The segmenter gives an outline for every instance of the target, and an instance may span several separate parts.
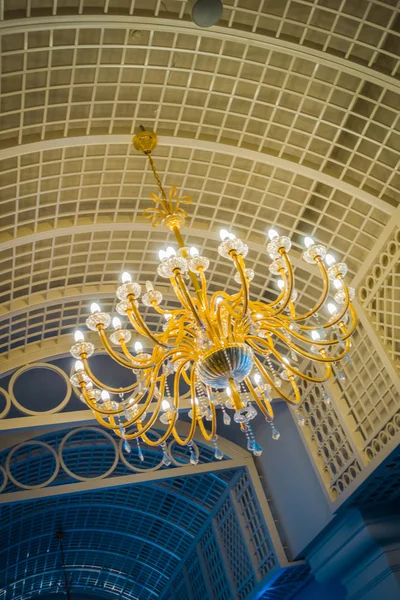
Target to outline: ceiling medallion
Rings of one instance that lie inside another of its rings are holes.
[[[273,302],[251,300],[249,290],[255,272],[244,264],[249,246],[229,231],[221,230],[218,252],[222,259],[232,262],[236,270],[234,281],[238,286],[237,293],[229,294],[223,290],[208,294],[206,274],[210,259],[201,255],[195,247],[187,247],[180,233],[188,214],[182,206],[191,203],[190,196],[179,196],[174,186],[166,193],[153,163],[152,152],[158,143],[154,132],[141,131],[133,138],[133,146],[147,157],[160,193],[150,195],[155,205],[144,212],[154,227],[161,225],[174,234],[178,246],[160,250],[157,272],[160,278],[169,280],[180,305],[176,310],[166,311],[161,307],[162,295],[149,280],[142,295],[142,286],[125,271],[116,293],[118,314],[126,316],[134,330],[146,339],[146,352],[138,340],[134,345],[134,354],[129,350],[131,332],[117,316],[113,318],[93,302],[86,324],[90,330],[97,331],[104,348],[115,361],[133,372],[132,385],[114,388],[98,380],[91,371],[88,360],[95,350],[94,344],[85,341],[82,331],[76,331],[71,353],[77,360],[71,382],[81,390],[81,398],[93,411],[99,423],[123,439],[125,451],[131,452],[130,440],[136,440],[140,457],[140,439],[150,446],[161,446],[164,464],[170,464],[166,441],[171,435],[178,444],[189,446],[191,463],[195,464],[198,458],[191,445],[197,426],[205,440],[214,444],[216,460],[223,458],[216,433],[217,409],[222,410],[225,425],[231,424],[230,410],[247,438],[247,449],[257,456],[263,451],[253,435],[251,422],[259,410],[271,426],[273,439],[278,439],[271,402],[278,396],[295,405],[301,401],[297,378],[320,384],[332,376],[332,364],[339,379],[343,377],[337,363],[349,355],[350,337],[356,328],[356,315],[351,302],[355,292],[343,282],[347,271],[345,263],[337,263],[324,246],[307,237],[302,257],[305,262],[318,267],[322,277],[322,293],[312,310],[300,315],[296,308],[293,270],[288,254],[291,247],[291,240],[270,229],[267,251],[272,260],[268,270],[277,277],[279,292]],[[189,391],[191,427],[188,436],[182,440],[176,429],[182,398]],[[161,333],[153,332],[141,317],[139,298],[143,304],[157,312],[165,321]],[[304,373],[298,364],[303,359],[324,365],[324,372],[319,378]],[[148,434],[159,419],[166,427],[165,433],[157,440]],[[327,300],[331,288],[336,304]],[[112,323],[114,331],[107,338],[106,331]]]

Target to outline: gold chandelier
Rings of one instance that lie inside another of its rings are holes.
[[[272,427],[272,438],[278,439],[271,402],[273,397],[279,396],[296,406],[300,400],[297,377],[320,385],[331,376],[333,364],[339,379],[344,379],[337,362],[349,355],[350,337],[356,328],[356,315],[351,303],[355,292],[343,282],[348,268],[344,263],[337,263],[324,246],[307,237],[302,257],[306,263],[318,266],[323,282],[323,292],[311,311],[299,315],[296,309],[293,270],[288,254],[291,247],[291,240],[270,229],[267,251],[272,260],[268,271],[280,278],[277,283],[280,292],[273,302],[251,301],[248,290],[255,271],[246,267],[244,260],[248,252],[248,245],[228,231],[222,230],[218,252],[221,257],[232,262],[237,270],[234,279],[240,288],[232,296],[222,290],[208,295],[206,273],[210,259],[200,255],[196,248],[186,246],[180,233],[188,213],[181,206],[192,202],[189,196],[178,196],[176,187],[172,186],[167,197],[153,162],[152,153],[158,142],[155,133],[142,130],[133,139],[133,147],[147,155],[160,195],[150,194],[155,206],[144,211],[154,227],[161,224],[175,234],[178,250],[169,247],[159,253],[160,263],[157,269],[159,277],[169,279],[180,305],[179,309],[167,311],[161,307],[162,294],[147,280],[145,293],[141,296],[141,286],[125,271],[116,293],[119,302],[116,307],[118,314],[127,316],[134,330],[147,339],[149,352],[144,351],[141,342],[134,343],[134,356],[128,347],[132,335],[117,316],[113,318],[93,302],[86,324],[90,330],[97,331],[104,349],[118,363],[134,373],[132,385],[114,388],[97,379],[87,362],[96,347],[85,340],[81,331],[76,331],[71,353],[76,360],[71,382],[80,390],[81,398],[93,412],[98,422],[121,438],[126,452],[132,451],[128,440],[137,440],[140,460],[144,460],[138,439],[151,446],[162,446],[164,464],[170,464],[166,441],[171,436],[178,444],[189,446],[191,463],[197,463],[198,455],[192,447],[197,426],[206,440],[214,445],[216,459],[223,458],[216,436],[217,409],[222,409],[224,424],[229,425],[232,419],[226,409],[234,411],[234,420],[246,435],[248,450],[259,456],[263,450],[255,440],[251,425],[258,408]],[[191,425],[187,437],[182,439],[176,430],[182,395],[189,392]],[[139,296],[143,304],[159,313],[165,320],[162,333],[152,332],[142,318],[139,307]],[[300,358],[323,364],[326,372],[320,377],[311,376],[296,366]],[[167,428],[157,440],[148,434],[159,419]],[[330,285],[333,289],[336,304],[327,301]],[[321,311],[326,309],[330,316],[322,323]],[[105,332],[112,323],[114,330],[108,338]],[[304,421],[298,413],[300,425]]]

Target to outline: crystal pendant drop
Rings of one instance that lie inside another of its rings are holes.
[[[263,449],[254,439],[253,443],[253,447],[252,452],[254,456],[261,456]]]
[[[191,448],[190,455],[190,463],[193,465],[197,465],[199,461],[198,462],[198,458],[194,450],[192,449]]]
[[[302,427],[305,425],[305,418],[299,413],[297,413],[297,418],[298,424],[301,428]]]
[[[250,438],[248,438],[247,441],[247,449],[249,452],[253,452],[254,446],[254,441]]]
[[[331,402],[329,394],[323,389],[322,390],[322,397],[324,401],[328,404],[332,403]]]
[[[218,445],[215,444],[214,449],[215,447],[214,454],[214,458],[217,460],[221,460],[224,458],[224,454],[223,453],[218,446]]]
[[[172,462],[167,452],[165,444],[162,446],[163,452],[162,464],[165,466],[170,466]]]
[[[126,453],[131,453],[131,447],[127,439],[125,439],[124,442],[123,447]]]
[[[280,436],[280,434],[279,432],[271,422],[272,438],[274,440],[279,440]]]
[[[298,360],[296,352],[292,350],[291,353],[291,358],[294,362],[298,362]]]
[[[223,413],[223,423],[228,426],[229,425],[231,424],[231,418],[228,413],[224,410]]]
[[[345,356],[347,364],[352,364],[352,360],[351,357],[347,351],[345,355]]]
[[[340,382],[344,383],[346,380],[346,378],[342,371],[337,371],[337,377]]]
[[[141,446],[140,445],[139,440],[137,440],[138,455],[141,462],[144,462],[144,457]]]

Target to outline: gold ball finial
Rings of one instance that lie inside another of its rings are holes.
[[[158,142],[157,136],[154,132],[146,131],[141,125],[141,130],[134,136],[132,142],[135,149],[146,154],[152,152],[157,145],[157,140]]]

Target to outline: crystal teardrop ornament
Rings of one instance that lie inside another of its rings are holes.
[[[254,456],[261,456],[263,449],[256,441],[253,441],[253,447],[252,452]]]
[[[144,462],[144,457],[141,446],[140,447],[139,441],[137,441],[138,455],[141,462]]]
[[[190,455],[190,463],[193,465],[197,465],[199,461],[197,456],[194,450],[192,449],[191,448]]]
[[[224,454],[223,453],[217,445],[215,445],[214,456],[215,459],[217,460],[221,460],[224,458]]]
[[[127,439],[125,439],[123,446],[124,449],[127,454],[131,453],[131,447]]]
[[[227,412],[225,411],[224,410],[223,423],[227,426],[231,424],[231,418]]]
[[[163,453],[162,464],[165,466],[170,466],[172,462],[165,448],[163,449]]]
[[[279,440],[280,436],[280,434],[278,430],[277,430],[273,424],[271,424],[272,432],[272,439],[275,440]]]
[[[303,416],[301,414],[297,413],[297,418],[298,424],[301,428],[302,427],[305,425],[305,420]]]

